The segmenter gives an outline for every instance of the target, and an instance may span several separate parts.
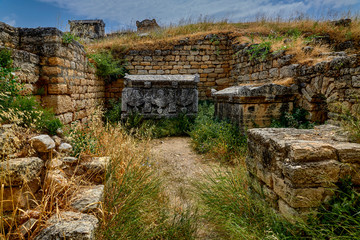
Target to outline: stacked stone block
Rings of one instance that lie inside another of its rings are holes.
[[[199,97],[203,99],[211,97],[211,87],[220,90],[233,85],[230,75],[231,70],[233,50],[231,47],[231,37],[227,34],[212,34],[199,37],[193,40],[187,38],[179,41],[165,49],[145,50],[132,50],[127,53],[126,58],[129,64],[128,67],[130,74],[137,75],[142,75],[146,74],[155,75],[190,75],[199,74],[200,78],[199,89]],[[120,97],[120,95],[115,96],[115,91],[110,90],[110,96]]]
[[[90,113],[90,109],[101,103],[105,97],[105,83],[95,75],[95,69],[90,66],[83,46],[74,41],[71,43],[63,43],[62,38],[62,32],[54,28],[13,28],[4,24],[0,24],[5,29],[4,36],[1,40],[4,46],[10,46],[13,53],[14,62],[14,66],[19,68],[17,74],[22,82],[26,84],[27,92],[36,95],[43,105],[52,109],[62,122],[66,124],[76,120],[85,120]]]
[[[269,126],[273,119],[278,119],[285,112],[293,111],[296,94],[298,89],[296,85],[289,87],[273,84],[265,84],[260,86],[251,85],[243,86],[236,86],[213,92],[213,96],[215,100],[215,114],[219,119],[230,120],[241,128],[245,129],[253,127],[260,127]]]
[[[324,125],[311,130],[289,129],[252,129],[248,131],[248,140],[249,154],[246,160],[246,164],[249,172],[251,182],[252,190],[265,196],[270,205],[289,219],[296,217],[304,217],[313,210],[325,201],[330,199],[336,188],[336,184],[343,178],[350,176],[354,185],[360,187],[360,144],[346,142],[336,135],[340,128],[329,125]]]

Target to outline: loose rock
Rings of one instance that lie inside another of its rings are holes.
[[[55,148],[55,142],[50,136],[46,135],[40,135],[30,139],[30,142],[37,152],[43,153],[48,152]]]
[[[101,205],[100,203],[103,199],[104,185],[99,185],[95,186],[85,187],[81,189],[80,189],[76,195],[75,196],[73,201],[71,205],[75,210],[82,212],[87,212],[99,209]]]
[[[50,218],[46,223],[50,225],[38,234],[39,235],[34,239],[39,240],[56,240],[60,239],[83,240],[91,240],[95,239],[95,231],[98,225],[98,219],[94,216],[86,214],[78,213],[67,211],[59,214],[59,216],[55,215]]]

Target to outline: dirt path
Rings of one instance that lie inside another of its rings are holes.
[[[165,187],[165,194],[169,197],[171,206],[175,209],[180,207],[184,209],[196,209],[198,205],[198,200],[194,192],[192,181],[201,181],[205,173],[211,173],[212,170],[221,168],[220,164],[205,159],[200,155],[196,154],[192,149],[190,145],[190,139],[186,137],[172,137],[170,138],[166,138],[154,140],[151,145],[154,156],[154,164],[164,179]],[[214,231],[209,223],[202,221],[200,224],[198,234],[198,239],[220,239]]]

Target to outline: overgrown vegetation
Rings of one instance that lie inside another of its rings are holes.
[[[66,44],[72,43],[74,41],[78,41],[79,39],[79,37],[77,37],[71,33],[69,32],[65,33],[63,33],[62,38],[62,42]]]
[[[111,51],[103,50],[102,51],[90,55],[90,57],[96,64],[96,74],[100,77],[101,77],[108,83],[115,81],[120,78],[124,77],[127,72],[128,74],[128,70],[126,68],[126,61],[123,59],[114,58],[114,57]]]
[[[240,156],[246,156],[247,142],[246,137],[238,127],[226,121],[214,119],[214,104],[206,102],[199,105],[199,110],[198,115],[189,133],[194,149],[199,153],[205,154],[216,159],[229,162],[233,162]]]
[[[270,127],[277,128],[293,128],[306,129],[310,129],[314,127],[314,124],[307,119],[309,112],[301,108],[294,108],[292,112],[290,112],[283,111],[279,119],[273,119]]]
[[[195,184],[200,195],[206,211],[205,217],[215,224],[218,231],[222,234],[224,239],[334,239],[359,239],[360,233],[360,203],[360,194],[355,191],[349,180],[346,180],[341,183],[333,198],[325,205],[319,208],[318,212],[306,221],[299,219],[294,224],[287,221],[277,214],[257,194],[250,194],[247,174],[244,168],[240,167],[226,173],[217,172],[215,176],[207,175],[207,181]]]
[[[55,131],[62,126],[61,122],[57,119],[52,111],[43,108],[34,96],[27,95],[23,93],[24,85],[18,82],[18,79],[14,73],[17,69],[12,68],[11,52],[3,48],[0,52],[0,118],[2,123],[15,123],[18,125],[23,127],[34,128],[41,131],[45,131],[53,135],[57,132]]]
[[[193,146],[196,151],[202,154],[206,154],[210,157],[223,161],[231,162],[238,158],[238,156],[245,156],[246,152],[246,137],[239,128],[227,121],[221,121],[214,118],[214,104],[209,102],[203,101],[205,102],[200,102],[198,115],[194,118],[183,115],[173,118],[165,118],[154,120],[145,119],[140,115],[135,113],[126,119],[124,126],[127,132],[141,138],[145,137],[156,138],[175,136],[191,136]],[[120,103],[112,102],[110,109],[105,116],[108,121],[113,122],[119,122],[121,113]]]
[[[111,163],[107,172],[106,188],[102,223],[96,239],[194,239],[197,227],[197,215],[188,209],[170,209],[168,206],[168,200],[163,194],[162,183],[155,171],[151,166],[151,156],[149,150],[149,143],[147,138],[139,139],[127,134],[122,124],[115,124],[103,123],[102,118],[102,113],[99,111],[95,111],[87,125],[79,124],[72,127],[70,137],[78,148],[78,156],[86,158],[88,155],[97,156],[107,156],[111,157]],[[91,136],[91,140],[87,137],[84,141],[84,136]]]
[[[355,142],[360,143],[360,105],[356,104],[355,104],[353,108],[353,112],[348,109],[344,109],[342,110],[342,114],[340,115],[341,121],[341,125],[344,130],[348,132],[351,141]]]

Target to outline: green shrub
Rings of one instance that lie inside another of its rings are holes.
[[[307,116],[309,113],[305,110],[301,108],[295,108],[291,113],[287,112],[283,112],[279,119],[276,119],[272,120],[271,127],[276,128],[293,128],[306,129],[310,129],[314,127],[314,124],[307,120]]]
[[[109,102],[109,106],[106,111],[104,117],[105,115],[105,120],[111,123],[115,123],[120,121],[121,119],[121,101],[116,101],[115,99],[111,99]]]
[[[238,127],[226,121],[221,121],[214,119],[214,104],[205,102],[199,105],[199,111],[194,123],[189,134],[191,138],[194,149],[199,153],[206,153],[221,160],[230,161],[239,156],[245,156],[247,145],[246,136],[240,131]]]
[[[36,99],[32,96],[25,96],[20,93],[24,86],[18,82],[16,77],[13,72],[16,70],[11,67],[12,62],[11,57],[11,51],[4,49],[0,51],[0,93],[1,91],[0,100],[0,116],[1,122],[11,122],[16,123],[20,126],[34,128],[41,131],[45,131],[51,134],[56,134],[56,130],[62,126],[61,123],[50,110],[44,109]]]
[[[250,61],[256,60],[261,61],[265,60],[269,53],[270,53],[271,47],[271,42],[267,41],[264,41],[264,42],[257,44],[252,44],[248,50],[247,51],[248,55],[249,53],[249,57]]]
[[[68,33],[64,33],[62,36],[62,39],[63,43],[68,44],[74,42],[72,41],[77,41],[80,39],[71,33],[69,31]]]
[[[98,140],[93,133],[94,129],[93,129],[86,123],[79,125],[76,123],[74,123],[69,130],[70,131],[66,134],[70,137],[71,141],[71,145],[73,146],[73,153],[72,151],[73,156],[78,157],[79,157],[81,153],[85,152],[94,154],[97,150],[98,144],[97,146]]]
[[[120,78],[124,77],[127,72],[128,74],[128,70],[126,68],[126,60],[122,59],[115,59],[111,52],[109,51],[103,51],[98,53],[90,55],[90,58],[94,60],[96,63],[96,74],[100,77],[101,77],[108,83],[115,81]]]
[[[6,68],[10,69],[12,66],[11,51],[6,49],[2,49],[1,51],[0,49],[0,68]]]

